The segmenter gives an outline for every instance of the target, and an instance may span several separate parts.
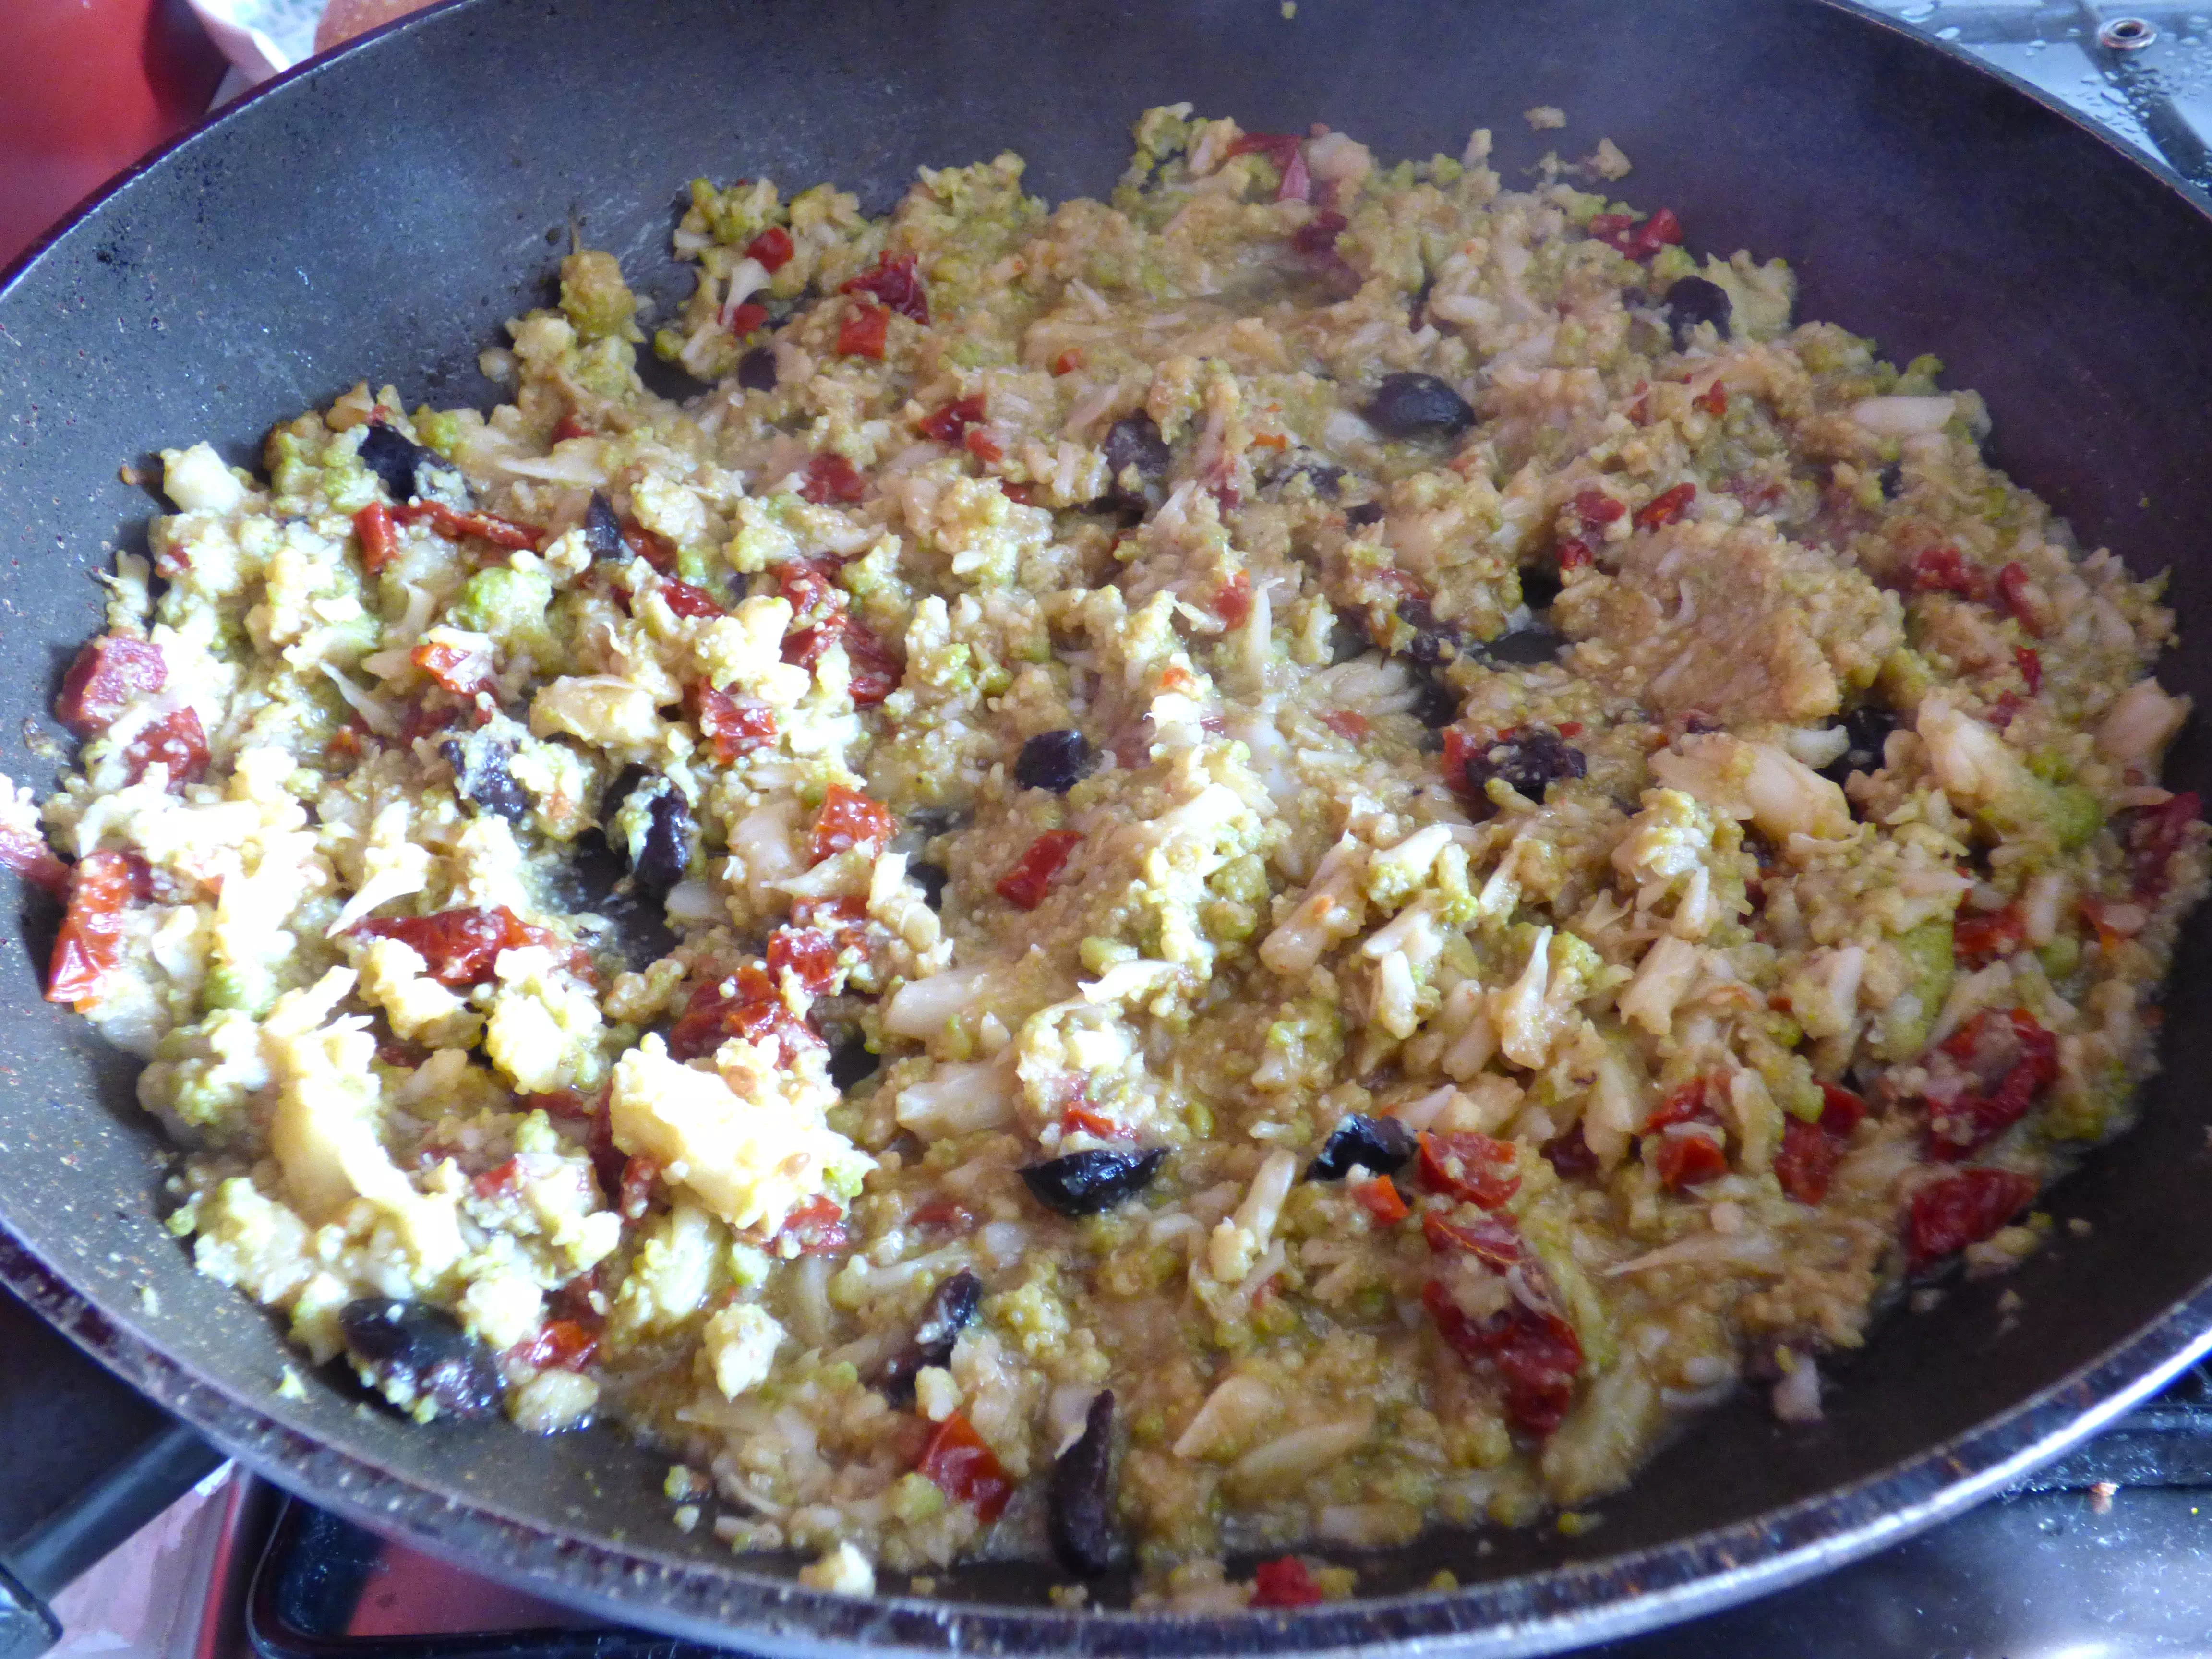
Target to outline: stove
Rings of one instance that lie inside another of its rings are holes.
[[[592,1620],[375,1537],[222,1465],[219,1455],[83,1357],[4,1292],[0,1292],[0,1415],[7,1478],[0,1482],[0,1659],[103,1654],[167,1659],[702,1659],[714,1650]],[[1583,1659],[1732,1659],[1803,1654],[1853,1659],[2212,1659],[2212,1361],[2058,1463],[1948,1523],[1820,1579],[1662,1632],[1583,1650]],[[2087,0],[1866,0],[1872,9],[1963,49],[2112,129],[2212,203],[2212,0],[2118,5]]]

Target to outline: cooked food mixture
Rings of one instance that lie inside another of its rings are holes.
[[[1142,1596],[1192,1605],[1294,1605],[1352,1588],[1332,1553],[1395,1543],[1432,1524],[1583,1523],[1685,1413],[1753,1382],[1790,1419],[1819,1414],[1821,1355],[1853,1347],[1906,1280],[2013,1262],[2050,1230],[2039,1189],[2130,1115],[2178,922],[2206,887],[2205,829],[2158,770],[2186,708],[2150,676],[2172,625],[2158,594],[1983,460],[1981,401],[1828,324],[1796,322],[1785,265],[1689,253],[1675,216],[1609,199],[1628,162],[1612,145],[1507,189],[1479,131],[1461,157],[1383,167],[1347,135],[1261,136],[1173,107],[1147,113],[1113,204],[1027,197],[1016,158],[930,172],[881,220],[834,188],[696,183],[675,240],[697,292],[651,336],[613,258],[584,251],[486,365],[514,393],[487,416],[358,389],[274,432],[257,476],[199,445],[170,453],[149,560],[125,556],[59,702],[82,759],[42,808],[7,793],[6,855],[67,899],[48,992],[147,1061],[138,1094],[185,1146],[173,1224],[201,1268],[285,1315],[299,1343],[423,1420],[502,1412],[533,1432],[611,1416],[668,1449],[679,1523],[805,1559],[812,1584],[901,1589],[970,1554],[1054,1557],[1064,1588],[1133,1560]],[[707,383],[679,404],[641,383],[641,349]]]

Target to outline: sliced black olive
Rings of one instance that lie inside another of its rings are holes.
[[[1562,583],[1557,572],[1539,568],[1524,568],[1518,573],[1522,603],[1532,611],[1547,610],[1557,599],[1562,590]]]
[[[1343,1179],[1356,1164],[1378,1175],[1390,1174],[1403,1166],[1417,1152],[1417,1137],[1401,1121],[1391,1117],[1351,1114],[1340,1121],[1302,1176],[1304,1181],[1334,1181]]]
[[[1434,731],[1447,726],[1459,717],[1460,696],[1447,680],[1431,672],[1419,673],[1416,680],[1414,699],[1409,710],[1424,726]]]
[[[737,381],[743,389],[770,392],[775,389],[779,377],[774,351],[767,346],[759,346],[747,352],[739,361],[736,372]]]
[[[380,421],[368,426],[357,451],[362,463],[378,477],[396,502],[405,503],[419,495],[418,466],[424,460],[436,461],[433,453],[416,444]]]
[[[1018,1171],[1034,1196],[1045,1206],[1067,1217],[1095,1214],[1113,1207],[1137,1194],[1152,1180],[1168,1156],[1166,1148],[1157,1148],[1139,1154],[1099,1149],[1079,1152],[1023,1168]]]
[[[828,1072],[830,1082],[841,1091],[848,1091],[872,1074],[881,1066],[881,1056],[869,1050],[863,1037],[856,1033],[834,1047],[828,1060]]]
[[[950,881],[949,872],[941,865],[927,860],[909,861],[906,872],[908,878],[920,887],[926,902],[933,909],[941,909],[944,892]]]
[[[1483,647],[1484,655],[1496,664],[1516,666],[1528,666],[1553,661],[1566,642],[1561,635],[1544,628],[1529,628],[1501,636]]]
[[[1127,497],[1131,492],[1125,475],[1133,467],[1140,488],[1158,485],[1164,479],[1171,462],[1171,451],[1151,416],[1135,412],[1115,422],[1109,429],[1103,447],[1110,480],[1116,492]]]
[[[1664,305],[1668,315],[1670,331],[1677,351],[1686,349],[1694,327],[1700,323],[1711,323],[1719,338],[1726,341],[1731,334],[1732,304],[1727,291],[1717,283],[1700,276],[1690,276],[1679,278],[1667,291]]]
[[[1480,799],[1491,778],[1500,778],[1528,799],[1541,802],[1551,783],[1586,775],[1586,760],[1582,752],[1565,743],[1556,732],[1539,727],[1522,729],[1511,739],[1497,741],[1469,756],[1464,766],[1469,790]]]
[[[1840,722],[1848,743],[1844,752],[1820,773],[1841,787],[1853,772],[1874,772],[1882,768],[1887,739],[1898,723],[1895,713],[1877,704],[1866,704],[1849,711]]]
[[[1038,733],[1025,740],[1014,767],[1017,781],[1024,787],[1042,789],[1063,795],[1094,768],[1097,758],[1094,750],[1079,730],[1065,729]]]
[[[439,745],[439,754],[454,771],[457,790],[465,799],[518,826],[527,823],[532,810],[531,799],[512,776],[508,764],[515,751],[513,744],[493,739],[448,739]]]
[[[629,817],[636,821],[621,824],[609,840],[629,854],[633,879],[641,890],[659,896],[682,880],[689,864],[696,825],[688,804],[672,781],[635,767],[624,769],[608,794],[610,824]]]
[[[880,1383],[896,1403],[912,1398],[917,1372],[927,1366],[945,1366],[960,1333],[973,1321],[983,1292],[981,1281],[972,1271],[963,1269],[941,1283],[926,1305],[908,1346],[886,1362],[880,1374]]]
[[[1449,385],[1431,374],[1402,371],[1385,377],[1364,410],[1369,422],[1390,438],[1455,437],[1475,424],[1475,411]]]
[[[611,503],[603,493],[595,490],[591,495],[583,522],[583,530],[587,549],[595,562],[622,560],[630,556],[618,519]]]
[[[1380,502],[1369,501],[1358,504],[1346,509],[1346,516],[1348,524],[1356,527],[1362,527],[1379,522],[1386,516],[1386,510]]]
[[[1056,1559],[1066,1571],[1084,1577],[1097,1577],[1111,1565],[1113,1549],[1111,1474],[1111,1433],[1115,1395],[1108,1389],[1096,1395],[1089,1407],[1083,1434],[1056,1458],[1048,1484],[1048,1529]]]
[[[1902,493],[1904,483],[1901,465],[1896,462],[1890,462],[1882,466],[1878,473],[1878,484],[1884,501],[1893,501]]]
[[[483,1417],[499,1410],[502,1382],[495,1354],[446,1313],[418,1303],[371,1297],[347,1304],[339,1312],[340,1330],[349,1353],[398,1403],[428,1395],[443,1410],[460,1418]]]

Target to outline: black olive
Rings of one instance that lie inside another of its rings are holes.
[[[1340,611],[1334,613],[1329,639],[1332,665],[1340,665],[1366,653],[1371,647],[1371,643],[1363,626],[1354,618]]]
[[[1562,636],[1547,629],[1529,628],[1501,636],[1483,647],[1484,655],[1494,663],[1514,666],[1529,666],[1554,660],[1565,642]]]
[[[944,892],[949,884],[950,875],[945,866],[929,860],[915,860],[907,865],[907,877],[921,889],[926,902],[933,909],[941,909]]]
[[[1042,789],[1063,795],[1095,767],[1097,758],[1094,750],[1079,730],[1063,729],[1035,734],[1024,742],[1014,768],[1017,781],[1024,787]]]
[[[1079,1152],[1020,1169],[1019,1173],[1038,1202],[1064,1216],[1080,1216],[1102,1212],[1134,1195],[1152,1181],[1168,1156],[1167,1149],[1157,1148],[1139,1154],[1099,1149]]]
[[[828,1062],[830,1081],[841,1091],[848,1091],[872,1074],[881,1066],[881,1056],[869,1050],[863,1037],[855,1033],[832,1049]]]
[[[1514,738],[1496,741],[1467,757],[1464,772],[1471,792],[1480,799],[1491,778],[1500,778],[1532,801],[1542,801],[1551,783],[1586,775],[1586,759],[1581,751],[1566,744],[1556,732],[1540,727],[1522,729]]]
[[[1364,410],[1369,422],[1390,438],[1455,437],[1475,424],[1475,411],[1453,388],[1438,378],[1425,374],[1404,372],[1386,376]]]
[[[1301,1177],[1307,1182],[1342,1180],[1356,1164],[1378,1175],[1390,1174],[1403,1166],[1417,1151],[1416,1135],[1401,1121],[1393,1117],[1353,1114],[1346,1115],[1337,1126]]]
[[[1110,1389],[1096,1395],[1088,1409],[1084,1433],[1056,1458],[1048,1483],[1048,1529],[1055,1556],[1065,1571],[1084,1577],[1097,1577],[1110,1567],[1113,1551],[1111,1475],[1111,1431],[1115,1401]]]
[[[1445,653],[1444,641],[1438,633],[1432,631],[1418,631],[1407,644],[1407,653],[1413,661],[1425,667],[1434,665],[1443,660]]]
[[[1898,724],[1895,713],[1880,705],[1868,704],[1850,710],[1840,723],[1848,741],[1844,752],[1820,771],[1821,775],[1842,786],[1853,772],[1875,772],[1883,766],[1886,741]]]
[[[1136,412],[1116,421],[1108,431],[1103,447],[1111,483],[1122,495],[1129,494],[1124,474],[1134,467],[1140,486],[1156,485],[1164,479],[1171,462],[1171,452],[1152,416]]]
[[[1730,337],[1733,305],[1726,290],[1709,279],[1691,276],[1680,278],[1668,289],[1664,302],[1676,350],[1686,350],[1693,330],[1698,323],[1711,323],[1720,340]]]
[[[426,460],[435,463],[434,453],[410,441],[384,422],[373,422],[364,434],[358,453],[362,464],[378,477],[396,502],[406,503],[421,493],[417,468]]]
[[[1555,602],[1562,590],[1562,583],[1557,571],[1536,568],[1524,568],[1518,573],[1522,603],[1533,611],[1547,610]]]
[[[885,1363],[879,1376],[880,1383],[896,1403],[912,1398],[917,1372],[927,1366],[945,1366],[959,1334],[973,1320],[979,1307],[983,1287],[975,1273],[963,1268],[939,1285],[927,1304],[907,1346]]]
[[[595,491],[591,495],[583,522],[583,531],[587,549],[595,562],[622,560],[630,556],[619,520],[610,501],[602,492]]]
[[[528,823],[532,810],[530,798],[512,776],[508,764],[515,751],[513,744],[492,739],[449,739],[440,744],[439,754],[454,771],[456,789],[464,799],[519,827]]]
[[[1451,724],[1458,718],[1460,708],[1459,695],[1448,681],[1432,672],[1425,672],[1417,676],[1413,701],[1409,710],[1423,726],[1431,730],[1438,730]]]
[[[1380,522],[1386,515],[1386,510],[1380,502],[1369,501],[1358,504],[1346,509],[1346,516],[1348,524],[1358,528]]]
[[[774,351],[767,346],[758,346],[747,352],[740,360],[736,370],[737,383],[744,389],[762,392],[773,392],[777,386],[779,376]]]
[[[495,1357],[489,1347],[467,1334],[450,1315],[418,1303],[373,1297],[349,1302],[339,1310],[339,1327],[349,1352],[382,1387],[419,1397],[428,1395],[443,1410],[460,1418],[484,1417],[498,1411],[502,1383]]]
[[[1882,465],[1878,475],[1878,484],[1884,501],[1893,501],[1902,493],[1904,483],[1901,465],[1895,461]]]
[[[672,782],[633,765],[619,775],[606,798],[608,819],[625,811],[641,789],[651,792],[644,805],[645,820],[641,835],[633,845],[622,836],[614,837],[615,843],[630,851],[631,874],[639,889],[656,896],[664,895],[682,880],[689,864],[696,826],[689,805]]]

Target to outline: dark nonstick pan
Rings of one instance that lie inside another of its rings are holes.
[[[1695,246],[1785,254],[1804,275],[1802,311],[1877,336],[1896,359],[1933,350],[1994,410],[1996,459],[2141,571],[2167,566],[2189,644],[2166,678],[2204,702],[2212,679],[2212,218],[2133,155],[2030,95],[1878,20],[1817,0],[1304,0],[1287,19],[1275,0],[859,0],[588,5],[581,0],[467,0],[410,21],[262,93],[131,176],[21,265],[0,297],[0,764],[43,788],[59,763],[47,707],[73,647],[99,626],[93,572],[138,538],[154,504],[118,473],[155,447],[208,436],[244,461],[270,425],[368,375],[434,402],[494,400],[473,362],[505,317],[538,301],[574,226],[664,297],[681,287],[665,252],[678,190],[694,173],[839,180],[884,208],[917,166],[1024,151],[1032,187],[1053,198],[1110,186],[1137,112],[1176,98],[1274,131],[1326,120],[1393,156],[1458,151],[1473,125],[1493,126],[1508,175],[1539,153],[1520,111],[1559,105],[1576,153],[1609,134],[1635,159],[1634,199],[1677,210]],[[260,1313],[191,1268],[154,1217],[167,1152],[132,1102],[131,1066],[39,995],[52,910],[16,896],[0,966],[0,1275],[125,1378],[283,1483],[319,1502],[495,1574],[628,1620],[784,1653],[877,1644],[1041,1652],[1202,1652],[1423,1642],[1492,1655],[1586,1642],[1741,1597],[1857,1555],[1955,1509],[2090,1430],[2204,1348],[2212,1321],[2211,988],[2203,925],[2189,935],[2166,1011],[2166,1067],[2140,1127],[2054,1193],[2058,1242],[2008,1280],[1958,1285],[1934,1314],[1892,1316],[1866,1352],[1838,1366],[1826,1421],[1787,1428],[1751,1396],[1703,1419],[1582,1535],[1440,1533],[1362,1565],[1366,1600],[1304,1612],[1206,1619],[1056,1611],[1037,1571],[988,1566],[945,1577],[934,1600],[827,1597],[667,1520],[660,1460],[607,1432],[532,1442],[501,1425],[411,1427],[319,1373],[299,1398],[277,1393],[290,1353]],[[2172,764],[2177,787],[2212,787],[2205,743],[2186,738]],[[1462,1588],[1423,1589],[1442,1566]]]

